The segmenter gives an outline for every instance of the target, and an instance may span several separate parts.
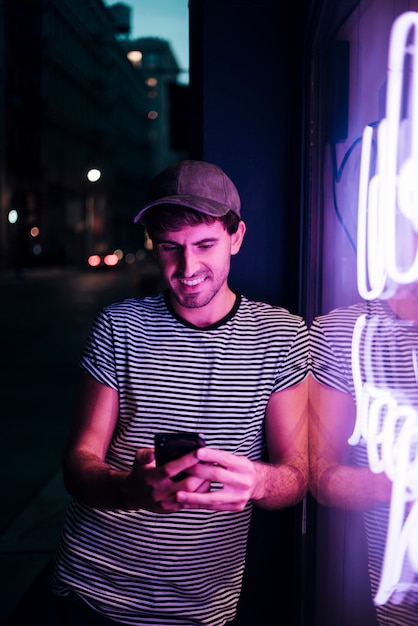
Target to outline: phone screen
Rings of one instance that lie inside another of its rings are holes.
[[[205,446],[205,438],[202,433],[175,432],[171,433],[157,433],[155,436],[155,453],[156,465],[159,466],[183,456],[188,453],[201,447]],[[175,480],[180,480],[188,475],[184,471],[172,478]]]

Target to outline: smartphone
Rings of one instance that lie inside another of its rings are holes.
[[[190,452],[206,445],[205,436],[201,433],[179,432],[166,432],[155,434],[155,453],[156,465],[159,466],[171,461],[179,458]],[[181,472],[171,479],[177,481],[184,479],[188,474],[185,472]]]

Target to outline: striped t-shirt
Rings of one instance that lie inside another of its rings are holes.
[[[391,436],[394,444],[386,443],[385,451],[390,450],[391,462],[395,463],[398,436],[404,422],[403,418],[405,410],[416,413],[418,409],[418,326],[411,322],[398,318],[385,300],[373,300],[334,310],[313,320],[310,331],[310,347],[313,375],[321,383],[351,394],[356,401],[358,410],[358,399],[366,396],[359,394],[359,388],[369,394],[371,407],[373,398],[378,398],[369,416],[376,410],[377,403],[381,402],[379,433],[375,447],[371,446],[372,437],[356,436],[357,441],[351,450],[352,465],[366,467],[370,465],[370,459],[384,459],[389,457],[382,447],[382,437]],[[399,540],[397,555],[404,563],[400,578],[383,603],[376,603],[377,622],[383,626],[416,626],[418,622],[418,591],[417,576],[410,567],[407,554],[403,560],[403,546]],[[389,554],[387,539],[389,525],[390,505],[363,512],[368,546],[368,564],[373,598],[379,598],[383,577],[385,553]],[[392,415],[400,415],[395,425],[387,416],[388,407],[399,407],[392,410]],[[405,510],[403,524],[409,516]],[[338,413],[328,419],[339,419]],[[362,431],[367,428],[363,422]],[[396,571],[393,563],[390,569]]]
[[[207,445],[255,460],[261,459],[265,451],[263,423],[267,403],[271,394],[303,381],[307,373],[308,333],[304,320],[284,309],[238,297],[231,313],[212,327],[198,328],[179,318],[170,307],[164,293],[154,297],[127,300],[106,307],[94,322],[81,359],[82,367],[102,383],[118,390],[120,401],[119,420],[105,460],[114,468],[129,471],[138,448],[153,446],[154,436],[159,431],[195,431],[204,433]],[[53,588],[60,596],[75,590],[99,613],[125,624],[167,626],[197,624],[220,626],[234,617],[242,579],[251,505],[240,512],[193,510],[162,514],[141,510],[98,510],[73,501],[68,511],[53,579]]]

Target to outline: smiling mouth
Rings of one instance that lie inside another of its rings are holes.
[[[179,282],[184,285],[190,287],[196,286],[197,285],[201,283],[205,280],[205,277],[199,277],[201,278],[191,279],[179,279]]]

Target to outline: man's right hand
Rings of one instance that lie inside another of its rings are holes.
[[[201,493],[210,491],[210,482],[194,476],[189,476],[179,481],[174,481],[173,477],[199,463],[194,451],[157,468],[155,464],[154,452],[152,448],[144,448],[137,450],[131,473],[127,477],[124,484],[124,501],[127,509],[145,509],[160,513],[181,511],[183,507],[176,499],[177,491],[197,492]]]

